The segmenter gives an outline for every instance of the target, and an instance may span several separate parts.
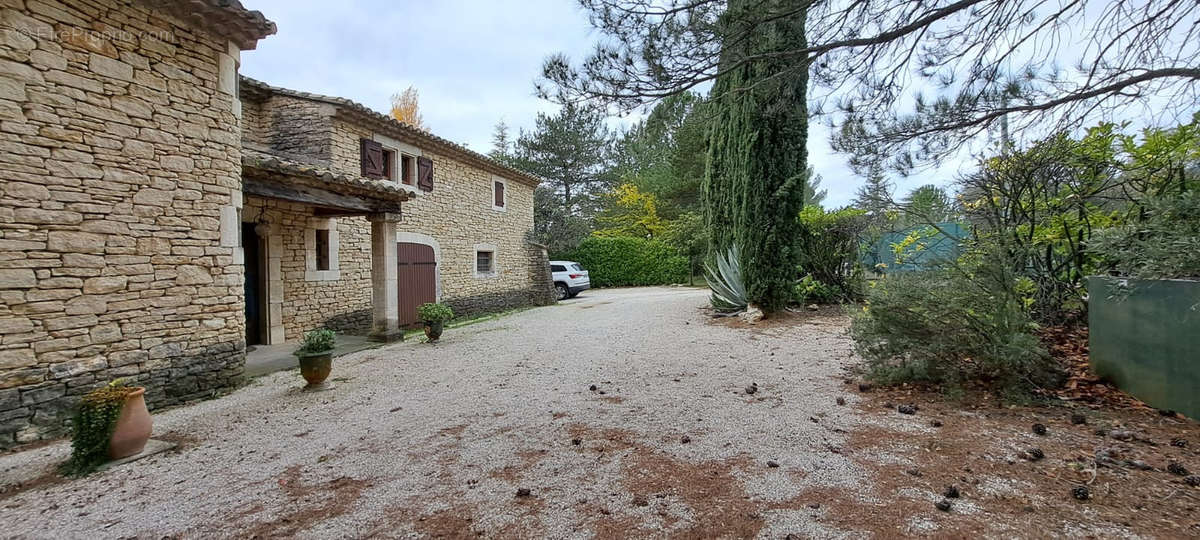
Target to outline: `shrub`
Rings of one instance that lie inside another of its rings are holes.
[[[429,323],[444,322],[453,319],[454,314],[451,308],[445,304],[437,303],[425,303],[417,307],[418,316],[422,322]]]
[[[1100,260],[1099,266],[1125,276],[1151,279],[1200,278],[1200,224],[1200,191],[1190,190],[1182,193],[1170,193],[1142,200],[1145,210],[1142,222],[1115,227],[1094,233],[1088,250]]]
[[[958,389],[965,381],[976,381],[999,391],[1026,393],[1036,387],[1057,385],[1060,377],[1058,367],[1040,345],[1028,310],[1033,286],[1029,279],[1020,279],[1002,265],[984,263],[886,276],[868,288],[866,306],[853,318],[851,329],[856,351],[865,359],[869,377],[884,384],[914,381],[935,383]]]
[[[746,309],[748,305],[748,296],[742,275],[739,251],[736,246],[729,249],[725,255],[716,255],[715,264],[705,263],[705,279],[712,292],[710,299],[711,304],[717,311],[726,312],[732,312]]]
[[[308,353],[323,353],[331,350],[335,348],[336,334],[331,330],[323,328],[307,332],[304,336],[301,346],[296,352],[297,354]]]
[[[848,296],[839,287],[827,285],[817,280],[810,274],[801,279],[794,287],[794,302],[801,305],[812,304],[824,304],[835,303]]]
[[[685,282],[688,278],[689,261],[670,246],[660,241],[633,237],[588,237],[577,248],[552,258],[579,262],[588,271],[592,286],[597,287],[659,285]]]
[[[862,287],[862,273],[859,261],[862,241],[861,237],[868,224],[863,211],[850,208],[827,212],[819,207],[809,206],[800,213],[796,246],[800,271],[809,281],[802,286],[810,289],[815,298],[801,301],[805,303],[814,302],[829,303],[841,301],[854,301],[861,297]]]

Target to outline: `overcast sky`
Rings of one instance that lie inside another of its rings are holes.
[[[463,144],[478,152],[488,152],[493,127],[502,117],[513,130],[532,127],[537,111],[556,111],[556,106],[533,96],[533,83],[547,54],[563,52],[578,60],[590,50],[597,36],[574,0],[342,0],[335,2],[284,0],[241,0],[247,8],[260,10],[278,25],[278,33],[260,42],[257,50],[242,53],[242,73],[275,86],[348,98],[381,112],[389,111],[389,96],[412,85],[420,91],[420,109],[429,128],[438,135]],[[825,130],[815,122],[810,128],[809,161],[823,178],[822,186],[830,192],[825,207],[847,205],[862,180],[846,169],[844,157],[830,153]],[[959,164],[955,163],[905,179],[892,178],[900,196],[915,186],[930,183],[944,185],[952,181]]]

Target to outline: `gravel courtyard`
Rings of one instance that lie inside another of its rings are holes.
[[[494,536],[525,537],[728,536],[837,535],[814,520],[819,513],[797,497],[814,486],[851,486],[863,480],[853,463],[836,453],[854,416],[848,407],[833,415],[841,367],[850,353],[840,317],[818,317],[798,327],[749,331],[713,324],[703,310],[707,292],[683,287],[590,291],[576,299],[449,331],[437,345],[413,342],[357,353],[335,361],[334,391],[304,394],[296,372],[283,372],[260,378],[229,396],[156,415],[156,435],[181,443],[179,449],[77,480],[53,481],[3,496],[4,535],[35,537],[289,536],[316,537]],[[0,480],[50,467],[70,450],[63,443],[0,458]],[[759,391],[747,396],[744,388],[754,382]]]
[[[261,377],[229,396],[157,414],[156,436],[179,444],[177,449],[80,479],[66,480],[51,473],[70,451],[66,442],[0,457],[0,536],[26,538],[398,537],[597,538],[1084,537],[1181,537],[1199,532],[1200,489],[1165,471],[1170,461],[1200,469],[1200,429],[1196,422],[1162,416],[1152,409],[1091,409],[1074,404],[1010,408],[984,398],[957,403],[907,387],[862,392],[844,370],[855,363],[841,307],[790,315],[749,328],[732,319],[714,321],[704,309],[707,292],[684,287],[590,291],[575,299],[448,331],[438,345],[409,342],[335,359],[333,391],[306,394],[296,370]],[[1150,467],[1097,466],[1100,450]],[[951,484],[962,493],[945,512],[937,508]],[[1072,488],[1088,484],[1095,496],[1085,503],[1071,498]],[[1020,457],[1034,445],[1046,451],[1036,463]],[[1105,437],[1114,428],[1137,434],[1130,440]],[[899,414],[897,403],[920,404],[917,414]],[[1046,437],[1029,432],[1034,421],[1050,426]],[[1073,411],[1086,414],[1086,424],[1067,421]]]

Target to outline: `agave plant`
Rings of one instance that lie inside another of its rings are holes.
[[[705,278],[712,292],[711,303],[716,311],[727,312],[733,312],[745,310],[748,304],[747,294],[740,267],[740,254],[737,246],[732,246],[724,256],[717,254],[715,258],[716,268],[709,262],[705,262]]]

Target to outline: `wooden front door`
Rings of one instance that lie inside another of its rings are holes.
[[[399,322],[401,328],[418,324],[417,307],[424,303],[436,302],[436,262],[433,247],[423,244],[402,242],[397,244],[398,258]]]

